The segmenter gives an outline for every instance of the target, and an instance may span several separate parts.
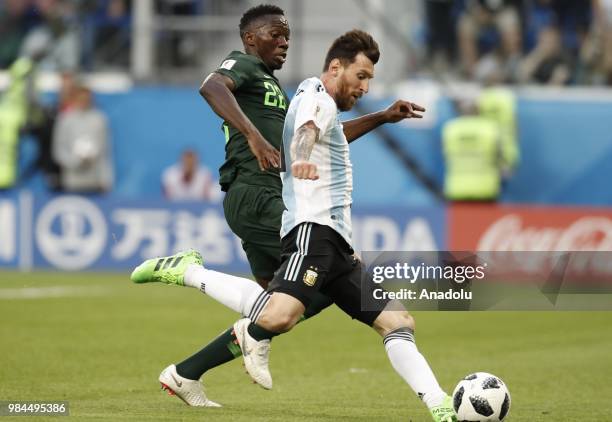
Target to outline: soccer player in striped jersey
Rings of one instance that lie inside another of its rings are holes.
[[[399,302],[387,300],[384,309],[375,311],[361,310],[362,287],[361,281],[362,264],[355,255],[352,246],[351,214],[352,194],[352,167],[349,155],[349,146],[337,112],[350,110],[361,96],[367,93],[380,54],[377,44],[369,34],[358,30],[353,30],[336,39],[328,52],[321,77],[308,79],[301,83],[285,118],[281,156],[281,175],[283,182],[283,199],[286,207],[282,222],[282,262],[267,290],[273,294],[257,320],[241,319],[234,326],[244,356],[261,349],[256,342],[267,341],[275,335],[291,330],[318,291],[329,297],[348,315],[371,327],[380,334],[392,366],[429,408],[434,422],[453,422],[457,420],[451,399],[441,388],[427,362],[416,347],[414,339],[414,319]],[[269,369],[258,364],[263,361],[245,359],[246,368],[255,379]]]

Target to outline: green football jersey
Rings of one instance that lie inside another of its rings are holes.
[[[282,89],[277,79],[268,68],[258,57],[237,51],[232,51],[215,72],[229,77],[235,83],[235,89],[233,93],[241,109],[268,142],[276,148],[280,150],[284,121],[289,101],[286,94]],[[225,192],[236,178],[249,184],[269,186],[274,186],[280,189],[282,185],[278,169],[271,169],[261,172],[257,160],[251,151],[244,135],[225,121],[221,127],[225,133],[226,147],[226,159],[220,170],[220,184]]]

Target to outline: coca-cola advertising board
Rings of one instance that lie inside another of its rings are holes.
[[[449,244],[450,249],[456,251],[477,251],[482,260],[486,260],[491,272],[502,278],[510,276],[515,279],[528,278],[548,279],[567,282],[575,281],[611,284],[612,278],[612,209],[539,207],[503,206],[480,204],[461,204],[451,206],[448,216]]]
[[[492,251],[612,251],[612,209],[585,208],[529,207],[474,204],[451,205],[449,212],[449,246],[451,250]]]

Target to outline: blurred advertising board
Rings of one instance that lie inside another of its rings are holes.
[[[221,205],[191,202],[174,203],[161,200],[119,199],[112,197],[102,197],[67,195],[34,195],[27,190],[0,194],[0,267],[28,270],[34,268],[53,268],[66,271],[95,270],[128,270],[147,258],[172,254],[179,250],[194,248],[202,253],[207,267],[222,271],[244,274],[251,273],[239,239],[233,234],[227,225]],[[357,251],[364,245],[369,250],[399,249],[422,250],[435,250],[445,248],[445,211],[443,207],[416,209],[389,209],[381,207],[354,211],[354,236]]]
[[[504,206],[473,204],[452,205],[449,210],[449,250],[494,251],[612,251],[612,209],[597,208],[567,207]]]
[[[612,278],[612,209],[572,207],[544,207],[504,206],[473,204],[461,204],[451,206],[448,213],[449,237],[449,249],[456,251],[475,251],[480,260],[486,260],[499,278],[526,279],[554,279],[559,282],[587,282],[611,284]]]

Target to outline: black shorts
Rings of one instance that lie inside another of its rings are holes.
[[[226,193],[223,203],[226,220],[231,229],[241,240],[254,276],[266,280],[270,280],[280,264],[281,245],[280,240],[281,215],[285,209],[280,190],[275,188],[250,185],[234,182]]]
[[[281,246],[281,264],[269,286],[268,291],[284,293],[292,296],[299,300],[307,307],[319,292],[331,298],[335,304],[351,317],[371,326],[382,311],[362,311],[361,301],[362,297],[361,277],[362,273],[362,263],[354,257],[354,252],[342,236],[330,227],[313,223],[301,223],[282,239]]]

